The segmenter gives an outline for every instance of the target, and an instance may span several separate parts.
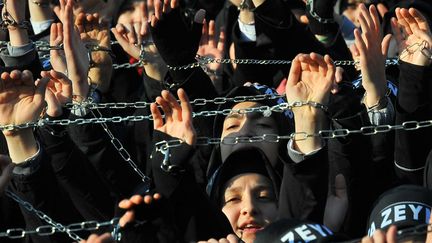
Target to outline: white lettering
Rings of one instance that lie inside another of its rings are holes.
[[[286,233],[280,240],[283,242],[295,243],[294,242],[294,236],[293,232],[289,231],[291,232]]]
[[[419,214],[420,212],[423,208],[423,206],[420,206],[420,205],[416,207],[415,205],[411,204],[408,205],[411,210],[413,213],[413,218],[414,220],[418,220],[419,218]]]
[[[323,230],[321,227],[321,225],[317,224],[308,224],[308,226],[312,228],[319,233],[324,237],[328,236],[327,235]]]
[[[381,213],[381,215],[383,218],[383,220],[381,224],[380,228],[383,228],[391,224],[392,222],[391,218],[390,220],[389,217],[392,211],[390,207],[389,209],[387,209]]]
[[[316,236],[312,234],[312,232],[308,229],[306,225],[302,225],[302,226],[296,228],[295,230],[302,239],[306,242],[308,242],[316,239]]]
[[[405,210],[406,206],[405,204],[401,205],[398,205],[394,207],[394,222],[403,221],[401,220],[406,220]]]

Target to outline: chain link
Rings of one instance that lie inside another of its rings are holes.
[[[432,126],[432,120],[428,120],[424,121],[407,121],[399,125],[389,125],[367,126],[362,127],[356,130],[343,129],[327,130],[321,130],[314,134],[308,134],[304,132],[300,132],[292,133],[289,135],[265,134],[256,136],[244,137],[233,137],[217,138],[201,137],[197,138],[196,145],[199,146],[207,146],[219,144],[233,145],[241,143],[255,143],[266,142],[277,143],[283,140],[287,140],[292,139],[296,141],[304,140],[310,137],[319,137],[325,139],[331,139],[343,137],[346,137],[352,134],[371,135],[390,132],[390,131],[401,130],[409,131],[416,130]],[[171,140],[166,140],[156,143],[156,151],[165,151],[168,149],[177,147],[182,145],[184,141],[180,139],[175,139]]]
[[[75,241],[80,241],[83,239],[82,238],[73,232],[67,230],[67,227],[57,222],[52,219],[47,215],[41,211],[36,209],[29,203],[25,201],[20,198],[15,194],[12,192],[8,190],[5,191],[6,195],[26,209],[28,211],[34,214],[54,228],[59,232],[61,232],[66,233],[69,237]],[[25,236],[25,231],[21,231],[20,229],[13,229],[7,234],[10,235],[16,238],[20,238]],[[43,230],[47,230],[47,226],[46,228],[45,226],[41,229],[42,234],[47,234],[51,232],[52,231],[42,231]],[[35,229],[33,233],[38,233]]]
[[[57,233],[61,233],[64,231],[59,231],[59,229],[53,226],[49,225],[40,226],[33,230],[27,230],[20,228],[16,228],[8,229],[3,232],[0,232],[0,238],[7,237],[13,239],[23,238],[29,235],[48,236],[53,235]],[[115,227],[118,223],[118,218],[111,219],[113,220],[103,222],[91,221],[86,221],[72,224],[65,226],[67,232],[91,231],[99,230],[104,227]]]
[[[109,137],[111,143],[118,152],[124,161],[126,161],[140,177],[144,183],[146,193],[150,189],[150,185],[151,181],[150,177],[146,176],[138,167],[131,157],[129,153],[124,147],[120,141],[120,140],[115,137],[112,133],[108,127],[106,123],[100,123],[100,124]],[[102,116],[102,115],[98,109],[96,109],[97,115],[92,111],[91,112],[95,118],[99,118],[96,116]]]
[[[263,95],[247,96],[225,97],[217,97],[213,99],[208,99],[200,98],[190,101],[190,104],[198,106],[203,106],[209,104],[214,104],[218,105],[225,104],[229,102],[237,103],[249,101],[258,101],[279,99],[285,97],[284,95],[270,94],[261,94]],[[138,101],[136,102],[123,102],[113,103],[115,102],[107,103],[91,103],[87,104],[85,108],[90,109],[116,109],[135,108],[139,109],[140,108],[145,108],[149,107],[152,103],[143,101]],[[77,107],[75,103],[69,103],[64,106],[70,109]]]
[[[223,64],[243,64],[266,65],[290,65],[292,61],[290,60],[270,60],[248,59],[227,59],[207,57],[197,55],[196,58],[197,62],[181,66],[173,66],[167,65],[169,69],[174,70],[185,70],[190,69],[197,68],[203,65],[214,63]],[[48,42],[44,41],[34,41],[36,48],[39,52],[48,52],[51,50],[62,50],[64,46],[60,45],[56,46],[51,46]],[[129,63],[117,64],[113,64],[113,69],[124,69],[135,68],[143,65],[141,62],[131,64]],[[358,61],[348,60],[335,60],[334,63],[337,66],[353,66],[359,63]],[[390,58],[386,60],[386,66],[393,65],[399,65],[399,58]],[[7,41],[0,41],[0,48],[3,48],[7,46]],[[42,54],[41,57],[43,59],[49,59],[50,57],[49,53],[47,54]],[[111,41],[111,45],[115,45],[119,42],[115,41]],[[99,48],[96,46],[96,50],[106,50],[103,48]]]
[[[113,123],[130,122],[138,122],[146,120],[153,120],[152,115],[148,115],[144,116],[129,116],[125,117],[117,116],[107,118],[105,117],[97,117],[85,119],[81,118],[73,120],[68,119],[50,120],[46,118],[45,119],[41,119],[35,122],[30,122],[22,124],[16,125],[6,125],[0,126],[0,131],[10,131],[23,129],[30,128],[41,127],[47,125],[59,125],[66,126],[70,125],[97,124],[103,124],[109,122]],[[220,115],[226,115],[234,113],[245,114],[249,113],[258,112],[262,113],[264,116],[269,117],[272,112],[276,112],[281,113],[285,111],[293,108],[307,105],[313,107],[326,111],[328,109],[327,106],[314,102],[302,102],[298,101],[291,104],[286,103],[282,103],[274,106],[264,106],[241,109],[230,109],[216,110],[195,112],[191,115],[194,117],[200,117],[198,116],[206,117]],[[82,107],[86,109],[87,104]]]

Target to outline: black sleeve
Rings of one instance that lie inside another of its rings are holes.
[[[401,124],[407,121],[421,121],[430,120],[432,112],[431,99],[432,94],[429,89],[432,76],[431,67],[423,67],[401,62],[400,67],[400,72],[399,87],[396,105],[396,124]],[[395,134],[395,169],[398,177],[403,181],[416,184],[422,184],[423,175],[425,163],[428,154],[432,147],[432,143],[424,142],[424,138],[432,137],[432,127],[411,131],[401,130],[397,130]]]
[[[68,126],[68,131],[72,139],[78,147],[85,155],[96,170],[107,186],[117,198],[124,198],[129,197],[135,188],[141,184],[141,178],[135,172],[128,162],[124,160],[119,152],[112,144],[112,140],[103,129],[101,124],[91,123],[93,124],[77,125]],[[116,136],[114,126],[109,126],[110,131]],[[74,120],[82,117],[77,117],[71,114],[70,119]],[[90,113],[83,118],[90,118],[93,117]],[[116,145],[120,145],[116,140]]]
[[[10,186],[12,192],[16,194],[21,199],[31,204],[37,210],[41,211],[47,215],[53,220],[64,225],[67,225],[72,223],[81,222],[82,218],[71,203],[69,198],[60,188],[50,165],[50,161],[43,150],[41,149],[38,156],[34,159],[26,162],[14,168],[14,172]],[[21,211],[24,217],[27,229],[35,229],[42,225],[48,225],[45,221],[40,219],[34,212],[30,212],[22,205],[20,205]],[[31,234],[30,238],[32,242],[38,242],[42,243],[47,242],[68,242],[70,240],[66,234],[55,234],[51,236],[39,236],[36,234]]]
[[[92,220],[101,221],[106,221],[111,219],[115,208],[114,200],[111,196],[108,189],[102,182],[95,170],[85,155],[77,147],[70,138],[65,126],[58,126],[52,125],[39,129],[39,135],[48,155],[52,158],[51,165],[59,183],[69,196],[72,202],[86,221]]]
[[[211,238],[221,238],[233,232],[227,219],[220,209],[211,203],[203,188],[196,183],[193,171],[193,163],[201,163],[196,160],[196,151],[190,146],[184,143],[180,146],[169,150],[170,155],[170,164],[179,166],[180,170],[176,172],[167,172],[161,168],[162,162],[164,158],[162,153],[155,151],[152,156],[152,162],[155,190],[167,198],[174,207],[174,216],[175,224],[179,231],[183,236],[185,242],[201,240],[207,240]],[[154,141],[171,140],[173,138],[161,132],[155,131],[155,136]]]
[[[315,222],[322,222],[325,205],[326,201],[328,185],[328,170],[327,147],[323,147],[320,151],[313,155],[298,163],[286,163],[284,167],[283,176],[279,201],[279,212],[282,217],[290,217],[298,219],[309,220]]]

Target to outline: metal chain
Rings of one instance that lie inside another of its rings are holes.
[[[327,130],[321,130],[314,134],[308,134],[304,132],[296,132],[288,135],[266,134],[256,136],[244,137],[225,137],[225,139],[204,137],[197,138],[196,145],[201,146],[206,146],[220,144],[234,145],[241,143],[255,143],[266,142],[277,143],[283,140],[287,140],[292,139],[296,141],[304,140],[310,137],[319,137],[325,139],[331,139],[335,138],[346,137],[352,134],[373,135],[398,130],[403,130],[407,131],[416,130],[432,126],[432,120],[427,120],[425,121],[408,121],[404,122],[400,125],[389,125],[367,126],[362,127],[356,130],[343,129]],[[180,139],[174,139],[172,140],[165,140],[157,143],[155,148],[159,151],[163,151],[172,148],[180,146],[185,142]]]
[[[266,65],[289,65],[293,61],[287,60],[270,60],[248,59],[225,59],[205,57],[198,55],[196,56],[197,62],[181,66],[174,66],[166,65],[171,70],[184,70],[191,69],[199,67],[204,64],[204,65],[213,63],[226,64],[243,64]],[[335,60],[334,63],[337,66],[353,66],[359,63],[359,61],[345,60]],[[385,66],[395,65],[399,65],[399,58],[391,58],[386,59]]]
[[[75,241],[79,241],[83,240],[82,238],[73,232],[68,231],[66,227],[62,224],[57,222],[52,219],[47,215],[41,211],[34,208],[30,203],[25,201],[20,198],[15,194],[12,192],[8,190],[5,191],[6,195],[26,209],[28,211],[34,214],[41,219],[60,232],[66,233],[69,237]],[[42,234],[49,233],[46,231],[42,231]],[[16,234],[20,232],[12,232],[12,234]],[[47,230],[46,228],[42,228],[42,230]]]
[[[249,101],[258,101],[279,99],[285,97],[284,95],[270,94],[261,94],[263,95],[247,96],[225,97],[217,97],[213,99],[208,99],[200,98],[190,101],[190,104],[198,106],[203,106],[209,104],[214,104],[218,105],[225,104],[229,102],[237,103]],[[145,108],[149,107],[152,103],[150,102],[139,101],[135,102],[125,102],[113,103],[115,102],[107,103],[90,103],[86,105],[86,109],[114,109],[137,108]],[[71,109],[77,106],[73,103],[67,103],[64,107]]]
[[[147,193],[150,188],[151,178],[145,175],[138,167],[131,157],[129,153],[124,147],[120,141],[114,136],[108,127],[106,123],[100,123],[100,124],[109,137],[111,143],[118,152],[124,161],[128,162],[129,164],[133,169],[140,177],[144,183],[146,188],[144,189]],[[100,118],[98,117],[102,116],[101,112],[97,109],[96,108],[97,116],[92,110],[91,112],[95,118]]]
[[[50,120],[47,118],[39,120],[35,122],[30,122],[22,124],[16,125],[4,125],[0,126],[0,131],[8,131],[24,129],[29,128],[42,127],[46,125],[59,125],[66,126],[70,125],[97,124],[101,124],[109,122],[113,123],[130,122],[138,122],[146,120],[153,120],[153,116],[149,115],[143,116],[129,116],[125,117],[117,116],[107,118],[103,117],[87,118],[89,119],[80,118],[73,120],[68,119]],[[241,109],[229,109],[205,111],[193,112],[192,116],[197,117],[201,116],[206,117],[220,115],[227,115],[233,113],[237,113],[244,114],[258,112],[263,113],[264,116],[270,116],[272,112],[276,112],[281,113],[287,110],[289,110],[295,107],[299,107],[307,105],[313,107],[327,111],[327,106],[314,102],[302,102],[298,101],[291,104],[286,103],[282,103],[274,106],[264,106]],[[85,109],[85,106],[81,107]]]
[[[267,65],[287,65],[291,64],[292,60],[270,60],[248,59],[227,59],[207,57],[197,55],[196,58],[197,62],[181,66],[173,66],[167,65],[169,69],[174,70],[185,70],[190,69],[197,68],[203,65],[214,63],[223,64],[244,64]],[[35,41],[34,43],[38,51],[42,52],[46,52],[52,50],[59,50],[63,49],[63,45],[53,46],[49,45],[49,43],[45,41]],[[124,69],[135,68],[143,65],[141,62],[131,64],[129,63],[117,64],[113,64],[114,69]],[[346,60],[335,60],[334,63],[337,66],[353,66],[359,63],[358,61]],[[390,58],[386,60],[385,66],[394,65],[399,65],[399,58]],[[0,41],[0,47],[5,47],[8,43],[5,41]],[[45,54],[40,57],[48,60],[50,58],[50,54]],[[115,41],[111,41],[111,45],[115,45],[119,42]]]
[[[0,238],[5,237],[9,237],[7,238],[14,239],[23,238],[29,235],[48,236],[53,235],[60,232],[57,228],[50,225],[44,225],[40,226],[33,230],[27,230],[20,228],[14,228],[8,229],[3,232],[0,232]],[[65,226],[67,232],[91,231],[99,230],[100,228],[107,227],[115,227],[118,223],[119,219],[117,218],[111,219],[113,220],[103,222],[91,221],[85,221],[77,223],[71,224]]]

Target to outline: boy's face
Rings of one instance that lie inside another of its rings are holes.
[[[278,134],[278,130],[276,122],[273,117],[265,117],[259,112],[253,112],[244,114],[236,113],[232,113],[226,116],[223,124],[223,128],[221,138],[229,140],[230,137],[242,137],[259,136],[265,134]],[[258,143],[240,143],[235,145],[221,144],[221,157],[223,161],[234,151],[240,148],[254,146],[260,148],[265,153],[271,164],[274,164],[278,157],[278,143],[266,142],[262,142]],[[243,102],[237,104],[232,108],[233,110],[264,106],[256,102]]]

